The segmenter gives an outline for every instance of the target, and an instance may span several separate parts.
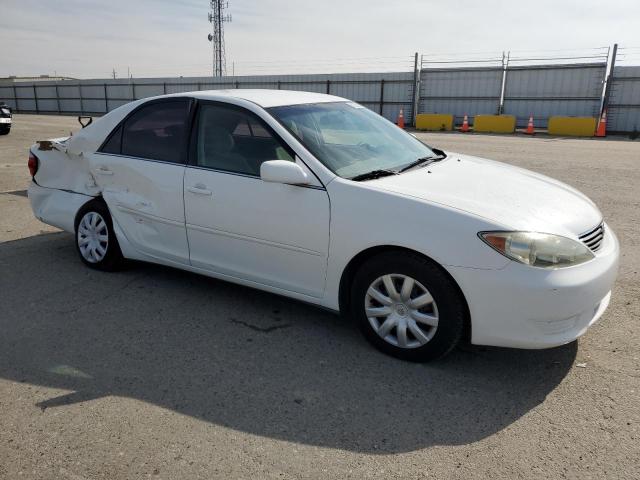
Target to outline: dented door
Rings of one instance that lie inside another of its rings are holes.
[[[190,105],[189,98],[179,98],[167,100],[148,102],[135,111],[119,126],[112,133],[99,151],[90,155],[91,172],[122,234],[142,254],[159,259],[185,264],[189,263],[188,247],[185,226],[183,191],[184,162],[186,154],[187,127]]]
[[[92,173],[110,210],[112,216],[129,242],[141,253],[157,258],[188,264],[188,249],[184,221],[184,212],[182,186],[184,166],[114,155],[96,153],[91,156]]]

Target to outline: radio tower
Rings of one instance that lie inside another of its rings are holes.
[[[213,77],[221,77],[225,75],[226,71],[225,49],[223,24],[226,22],[231,22],[232,18],[230,14],[225,14],[224,10],[228,8],[228,1],[224,0],[210,0],[210,11],[207,18],[212,25],[212,33],[208,35],[208,40],[212,42],[213,48]]]

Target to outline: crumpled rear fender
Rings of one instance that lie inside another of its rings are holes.
[[[91,196],[97,195],[99,190],[92,176],[88,159],[83,153],[75,154],[70,153],[67,148],[68,138],[60,138],[56,139],[39,141],[31,147],[31,151],[38,159],[38,168],[34,180],[39,185],[43,187],[64,190]]]
[[[145,100],[138,100],[119,107],[92,122],[91,124],[75,132],[72,136],[38,141],[30,149],[39,158],[39,167],[34,179],[37,184],[45,187],[66,190],[93,196],[99,194],[100,190],[96,183],[92,174],[88,156],[98,150],[100,146],[112,131],[124,117]]]

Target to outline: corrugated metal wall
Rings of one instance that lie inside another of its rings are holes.
[[[0,85],[0,98],[19,112],[101,114],[133,100],[168,93],[213,89],[254,88],[286,89],[330,93],[356,101],[395,122],[402,107],[407,124],[411,124],[414,118],[413,110],[414,72],[392,72],[388,73],[356,73],[334,74],[243,76],[217,79],[209,77],[138,79],[70,80],[51,82],[29,82]],[[503,113],[516,115],[518,127],[525,127],[530,114],[534,115],[536,128],[545,128],[551,115],[598,117],[606,68],[605,63],[589,64],[508,66],[505,77]],[[465,114],[469,115],[471,124],[476,114],[495,114],[499,112],[503,73],[502,67],[429,68],[421,70],[418,109],[420,113],[453,113],[458,125]],[[609,111],[609,131],[629,132],[640,128],[640,67],[615,67]]]
[[[614,132],[627,132],[640,131],[640,66],[619,66],[615,67],[611,89],[608,112],[607,125],[608,130]]]
[[[439,69],[423,69],[421,73],[419,113],[441,113],[454,114],[457,123],[461,123],[462,117],[466,114],[470,116],[470,123],[474,122],[472,116],[479,114],[497,114],[499,110],[503,69],[495,67],[491,68],[461,68]]]
[[[517,127],[525,127],[531,113],[535,116],[537,128],[545,128],[549,117],[554,115],[569,116],[598,116],[606,68],[606,63],[592,64],[510,66],[506,69],[503,114],[516,115]],[[458,125],[465,114],[469,115],[470,124],[476,114],[497,114],[500,109],[500,102],[503,74],[504,70],[500,67],[489,68],[466,68],[424,69],[421,74],[420,113],[453,113]]]
[[[518,127],[526,127],[529,115],[534,115],[536,127],[546,128],[548,117],[556,115],[563,116],[579,116],[598,117],[606,70],[606,63],[599,64],[514,66],[507,68],[503,112],[515,116]]]
[[[208,77],[136,79],[81,80],[48,82],[18,83],[11,85],[0,85],[0,99],[19,112],[93,114],[104,113],[132,100],[170,93],[218,89],[253,88],[282,89],[328,93],[347,98],[360,103],[394,121],[402,107],[406,119],[412,119],[413,91],[413,72],[391,72],[387,73],[319,74],[309,75],[279,75],[224,77],[219,79]]]

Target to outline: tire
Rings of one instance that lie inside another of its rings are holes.
[[[457,285],[443,269],[434,262],[418,254],[407,252],[392,251],[377,255],[362,265],[355,275],[352,283],[350,305],[352,315],[367,340],[384,353],[401,359],[418,362],[425,362],[446,356],[460,341],[468,313],[466,302]],[[387,288],[389,280],[394,291],[390,292]]]
[[[10,127],[2,127],[4,128],[0,128],[0,135],[6,135],[10,133]]]
[[[89,202],[82,207],[76,216],[75,225],[75,239],[76,249],[83,263],[91,268],[103,271],[115,271],[121,269],[124,265],[124,259],[113,228],[112,219],[107,206],[100,198]]]

